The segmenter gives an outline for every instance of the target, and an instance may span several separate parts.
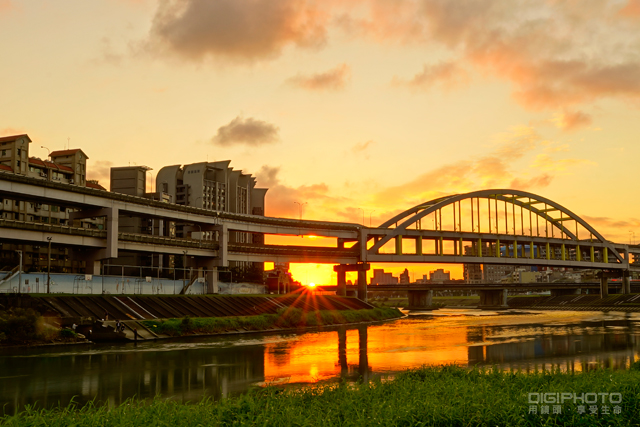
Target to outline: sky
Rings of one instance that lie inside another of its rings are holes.
[[[48,149],[81,148],[89,156],[88,177],[108,186],[109,166],[148,165],[153,174],[166,165],[230,159],[233,167],[258,176],[258,186],[267,187],[266,215],[298,218],[303,203],[302,218],[376,225],[417,204],[440,196],[490,188],[511,188],[532,192],[558,202],[583,218],[609,239],[621,243],[640,241],[640,227],[637,165],[640,155],[640,0],[529,0],[452,2],[444,0],[222,0],[210,1],[94,0],[36,1],[0,0],[0,82],[0,136],[27,133],[33,141],[30,155],[45,158]],[[302,281],[336,282],[329,266],[295,266],[294,273]],[[440,266],[411,265],[416,278]],[[443,266],[456,277],[463,275],[459,266]],[[386,267],[398,274],[405,266]]]

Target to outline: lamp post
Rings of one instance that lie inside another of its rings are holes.
[[[374,210],[373,209],[370,213],[370,228],[372,224],[372,213],[376,211]]]
[[[300,222],[302,218],[302,214],[303,206],[307,204],[309,202],[300,203],[302,202],[294,201],[294,203],[299,205],[299,216]]]
[[[203,235],[201,226],[199,224],[195,224],[199,229],[199,247],[202,247],[202,239]]]
[[[303,206],[307,204],[307,202],[302,203],[300,202],[294,201],[294,203],[299,205],[299,216],[300,222],[302,219],[302,214]],[[299,229],[299,233],[302,239],[304,236],[302,233],[301,229]]]
[[[48,160],[50,158],[50,154],[51,150],[49,148],[42,146],[40,147],[43,148],[47,150],[48,152],[48,157],[47,155]]]
[[[48,244],[48,248],[47,269],[47,292],[49,295],[50,291],[50,277],[51,257],[51,244],[52,238],[50,235],[48,238],[47,236]]]
[[[183,253],[183,292],[184,292],[186,285],[186,263],[188,250],[184,250]]]
[[[19,284],[18,291],[20,294],[21,290],[22,280],[21,281],[22,265],[22,250],[16,250],[19,256],[19,272],[18,270],[19,278]]]

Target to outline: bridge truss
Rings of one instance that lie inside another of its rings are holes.
[[[493,189],[442,197],[418,205],[393,217],[376,228],[362,228],[358,246],[362,262],[468,263],[561,266],[567,267],[627,270],[630,263],[628,246],[616,244],[607,240],[583,219],[558,203],[534,194],[517,190]]]

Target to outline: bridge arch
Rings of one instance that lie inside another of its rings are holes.
[[[433,214],[433,231],[463,233],[481,236],[493,235],[517,239],[540,237],[558,239],[568,244],[577,245],[584,243],[595,244],[604,248],[621,263],[627,262],[608,240],[586,221],[559,203],[530,192],[507,189],[489,189],[437,198],[417,205],[397,215],[381,224],[377,229],[386,229],[385,233],[376,238],[373,246],[366,252],[375,254],[387,243],[404,235],[410,230],[423,230],[422,220]],[[448,208],[453,214],[453,220],[443,221],[441,212]],[[544,236],[540,235],[540,221],[544,224]],[[525,230],[525,216],[528,216],[528,234]],[[587,233],[589,238],[580,238]]]

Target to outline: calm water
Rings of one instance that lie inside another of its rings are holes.
[[[436,315],[416,315],[383,324],[294,334],[258,334],[151,343],[79,346],[27,349],[0,352],[0,401],[6,413],[13,413],[28,404],[50,407],[59,404],[66,405],[72,398],[80,404],[92,400],[117,404],[132,396],[148,398],[158,395],[184,401],[196,401],[204,395],[220,398],[270,383],[296,386],[341,380],[392,376],[399,371],[424,365],[455,363],[463,366],[484,365],[499,365],[504,369],[529,371],[559,367],[565,370],[588,370],[597,366],[624,368],[639,357],[640,314],[587,312],[496,313],[467,310],[439,310]]]

